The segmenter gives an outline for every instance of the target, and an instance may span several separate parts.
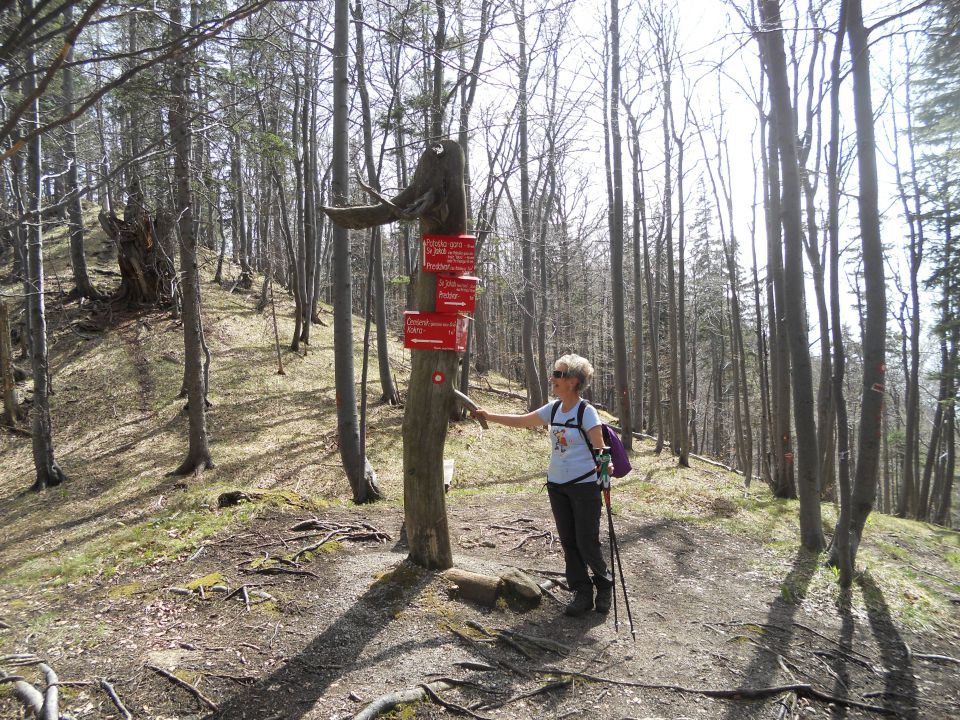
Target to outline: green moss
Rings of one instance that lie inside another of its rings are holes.
[[[135,582],[111,587],[108,592],[108,596],[112,599],[118,599],[132,596],[143,591],[143,584]]]
[[[223,574],[219,572],[214,572],[186,583],[185,587],[191,590],[195,590],[201,587],[207,589],[215,585],[222,585],[226,582]]]

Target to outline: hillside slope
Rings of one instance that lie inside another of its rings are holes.
[[[62,709],[76,719],[120,716],[97,680],[105,677],[137,718],[347,718],[375,697],[444,676],[458,681],[444,696],[483,718],[629,717],[762,718],[814,714],[947,718],[960,708],[958,601],[960,594],[960,539],[955,531],[874,515],[868,525],[857,584],[849,597],[840,597],[831,571],[797,549],[796,503],[776,500],[762,486],[744,490],[741,478],[700,463],[686,470],[639,442],[633,456],[635,471],[614,488],[614,507],[636,639],[629,634],[621,595],[619,625],[596,614],[574,621],[561,614],[562,588],[531,611],[504,605],[489,611],[451,598],[446,580],[403,563],[400,408],[375,405],[380,392],[371,386],[368,449],[388,500],[355,508],[337,454],[331,329],[320,325],[304,356],[283,350],[284,376],[278,375],[272,324],[254,309],[256,297],[203,283],[204,325],[212,354],[209,431],[216,469],[187,479],[166,477],[186,452],[186,420],[178,393],[182,374],[182,335],[167,313],[67,304],[56,291],[70,286],[63,234],[48,237],[49,301],[55,444],[69,483],[39,495],[26,491],[34,478],[28,436],[0,433],[0,669],[42,684],[35,665],[19,666],[15,655],[28,654],[47,661],[64,680],[95,683],[61,686]],[[494,575],[515,566],[542,578],[557,578],[562,562],[542,484],[548,454],[543,434],[467,423],[452,424],[445,452],[457,464],[448,507],[457,566]],[[99,284],[115,281],[113,251],[95,231],[88,247]],[[444,717],[455,712],[434,701],[405,709],[403,717]],[[522,403],[476,389],[476,400],[489,407],[520,412]],[[290,303],[278,297],[281,343],[291,338]],[[244,490],[252,500],[220,509],[216,498],[226,490]],[[17,716],[9,684],[1,686],[0,718]],[[390,354],[402,388],[407,354],[395,343]],[[168,670],[200,691],[205,701],[152,668]],[[853,702],[843,711],[807,688]],[[744,688],[796,687],[744,697]],[[832,527],[833,507],[824,506],[825,526]],[[313,518],[309,531],[291,529]]]

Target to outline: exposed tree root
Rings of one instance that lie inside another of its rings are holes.
[[[619,680],[551,667],[533,670],[538,674],[555,675],[563,677],[578,677],[596,682],[658,690],[668,690],[690,694],[699,694],[707,697],[737,699],[758,699],[786,693],[794,693],[799,697],[870,711],[886,715],[896,715],[897,711],[893,709],[869,704],[823,692],[806,683],[797,683],[775,686],[755,688],[716,689],[712,688],[693,688],[672,684],[645,683],[636,681]]]
[[[175,675],[157,666],[145,664],[146,668],[164,677],[180,687],[188,691],[199,701],[208,708],[215,712],[219,710],[217,705],[194,686],[179,678]]]
[[[115,690],[112,686],[104,677],[99,680],[99,685],[107,694],[111,701],[120,713],[124,720],[132,720],[133,716],[130,712],[124,705],[117,694]]]
[[[389,693],[376,698],[365,708],[354,716],[353,720],[370,720],[395,708],[399,705],[420,701],[427,697],[426,687],[436,692],[451,689],[454,684],[441,680],[425,685],[421,684],[416,687]]]
[[[38,661],[35,657],[23,655],[5,656],[2,661],[18,665],[36,665],[44,675],[45,689],[42,693],[33,685],[20,676],[9,675],[0,670],[0,683],[12,683],[14,687],[14,693],[30,714],[38,720],[59,720],[59,681],[56,674],[50,666]]]

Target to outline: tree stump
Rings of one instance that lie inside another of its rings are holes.
[[[148,210],[138,181],[134,180],[131,185],[122,220],[112,213],[100,212],[99,221],[103,229],[116,245],[118,252],[118,262],[121,275],[121,285],[115,296],[114,300],[126,300],[132,304],[166,304],[171,301],[176,276],[172,241],[173,221],[169,213],[160,208],[152,215]]]

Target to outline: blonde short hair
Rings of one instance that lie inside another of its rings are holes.
[[[594,368],[588,360],[576,354],[566,354],[557,359],[554,364],[555,370],[565,365],[567,372],[578,378],[577,392],[582,392],[588,387],[591,379],[594,372]]]

